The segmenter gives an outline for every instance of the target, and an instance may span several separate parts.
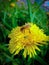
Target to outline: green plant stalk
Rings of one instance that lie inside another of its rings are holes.
[[[13,16],[12,18],[12,26],[14,29],[15,25],[15,21]]]
[[[32,21],[34,21],[35,16],[39,9],[42,4],[43,4],[44,0],[36,7],[36,8],[34,12],[32,17]],[[37,19],[37,17],[35,18]],[[39,20],[37,20],[37,21],[38,21]]]
[[[12,19],[11,17],[12,21],[12,27],[15,28],[13,27],[17,26],[17,20],[15,20],[15,17],[19,16],[18,15],[18,10],[15,5],[14,11],[12,13]],[[15,14],[16,12],[16,16]]]
[[[14,60],[14,59],[7,54],[5,53],[3,53],[5,57],[6,57],[11,60],[14,64],[14,65],[18,65]]]
[[[32,59],[29,56],[26,65],[30,65],[32,61]],[[34,63],[34,62],[33,62]],[[34,65],[34,64],[33,65]]]
[[[13,65],[18,65],[12,56],[11,57],[6,53],[4,52],[8,51],[8,48],[5,46],[9,46],[7,44],[1,45],[0,43],[0,49],[3,49],[4,50],[3,55],[13,62],[15,64]]]
[[[43,65],[48,65],[42,58],[37,55],[35,58],[35,59]]]
[[[10,26],[5,22],[2,23],[10,30],[13,28]],[[3,19],[3,21],[4,21],[4,20]]]
[[[44,2],[44,0],[37,6],[37,7],[34,12],[37,12],[40,7]]]
[[[30,18],[30,22],[33,22],[32,17],[32,9],[30,0],[27,0],[28,10],[28,11]]]
[[[11,30],[13,28],[11,26],[6,23],[6,12],[4,12],[4,18],[1,20],[4,22],[2,22],[5,26]]]
[[[5,28],[3,24],[0,28],[2,31],[4,39],[6,38],[6,37],[10,32],[6,27]]]
[[[0,28],[2,31],[2,32],[4,39],[7,37],[5,36],[4,31],[2,27],[0,27]]]

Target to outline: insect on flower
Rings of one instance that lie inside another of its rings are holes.
[[[49,35],[48,37],[45,33],[44,35],[44,31],[41,31],[43,30],[39,28],[36,24],[30,23],[26,23],[26,24],[22,26],[18,26],[13,29],[9,35],[10,40],[9,43],[9,49],[11,53],[15,55],[18,54],[19,54],[19,52],[23,49],[24,49],[23,54],[23,55],[26,59],[27,54],[28,56],[29,54],[30,58],[35,56],[36,55],[37,55],[36,49],[37,50],[40,52],[42,50],[38,47],[40,46],[47,45],[47,41],[49,41]]]

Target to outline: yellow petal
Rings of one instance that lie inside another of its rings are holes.
[[[26,58],[27,54],[27,50],[25,48],[23,54],[24,58]]]
[[[38,50],[38,51],[42,51],[35,45],[34,44],[34,48]]]

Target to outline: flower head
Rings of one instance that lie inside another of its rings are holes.
[[[11,53],[15,55],[19,53],[22,49],[24,49],[23,54],[23,55],[26,59],[27,54],[28,55],[31,57],[37,55],[36,50],[41,51],[41,49],[37,46],[43,46],[41,45],[45,44],[46,40],[47,42],[49,38],[47,38],[49,37],[45,35],[47,34],[44,34],[43,30],[39,28],[36,24],[30,23],[28,23],[24,25],[20,27],[21,26],[18,26],[12,30],[10,34],[9,35],[10,40],[9,43],[9,49]]]
[[[15,3],[11,3],[10,5],[11,7],[15,7]]]

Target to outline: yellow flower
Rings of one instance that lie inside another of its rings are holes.
[[[20,2],[20,0],[16,0],[16,2]]]
[[[15,3],[11,3],[10,5],[11,7],[15,7]]]
[[[17,26],[17,27],[13,29],[9,35],[10,40],[9,43],[9,49],[11,53],[15,55],[19,53],[22,49],[24,49],[23,54],[24,58],[25,56],[25,59],[28,54],[31,58],[33,55],[33,58],[36,54],[37,56],[36,50],[40,51],[42,50],[38,47],[41,46],[44,44],[47,44],[46,41],[49,41],[49,37],[48,39],[49,36],[45,36],[47,35],[43,33],[45,32],[36,25],[37,24],[28,23],[24,25],[20,27],[21,26]]]

